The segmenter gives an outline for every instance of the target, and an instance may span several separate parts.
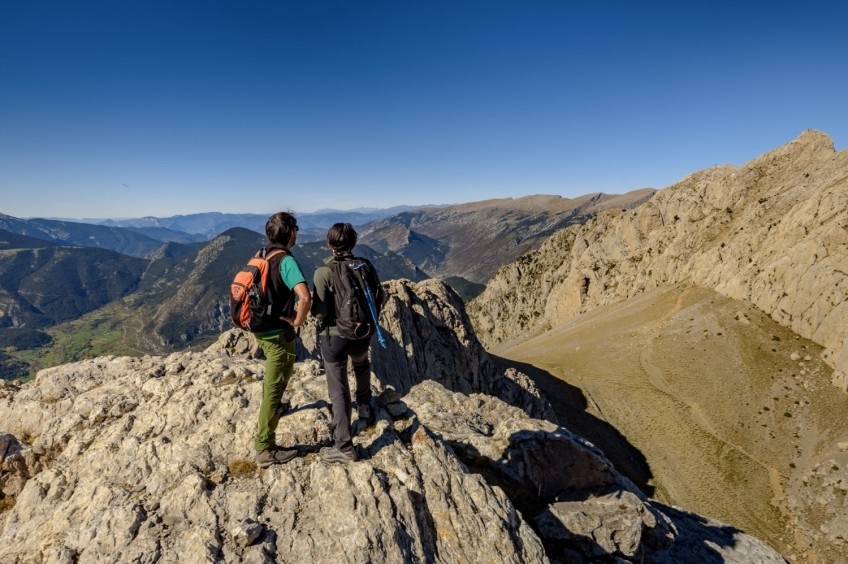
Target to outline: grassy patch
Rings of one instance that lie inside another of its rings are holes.
[[[138,333],[132,329],[138,324],[133,312],[121,302],[90,312],[78,319],[57,325],[46,330],[52,338],[52,342],[46,346],[12,352],[10,356],[30,366],[29,376],[24,381],[32,380],[39,370],[76,361],[105,355],[136,356],[156,352],[137,348]]]
[[[0,498],[0,513],[11,510],[15,505],[15,498],[11,496]]]
[[[16,433],[16,437],[22,444],[31,445],[36,437],[29,428],[22,428]]]
[[[230,474],[235,477],[240,478],[250,477],[256,472],[257,466],[255,462],[249,459],[237,458],[229,461],[228,468]]]
[[[219,379],[215,384],[218,387],[222,387],[235,384],[240,382],[246,380],[246,378],[241,377],[232,372],[228,372]]]

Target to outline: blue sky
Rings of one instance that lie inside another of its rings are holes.
[[[306,212],[324,208],[387,207],[402,204],[452,203],[542,193],[572,197],[592,192],[621,193],[645,186],[664,188],[690,173],[719,163],[740,164],[796,138],[805,128],[826,131],[840,150],[848,144],[848,12],[845,2],[703,2],[437,1],[260,1],[0,0],[0,212],[20,217],[112,217],[163,216],[210,211],[264,213],[285,209]]]

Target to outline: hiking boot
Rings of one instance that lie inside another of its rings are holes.
[[[355,462],[358,458],[354,448],[341,450],[334,446],[321,448],[319,454],[322,460],[329,463],[340,463]]]
[[[259,468],[263,468],[268,467],[274,464],[284,464],[292,460],[297,457],[297,449],[284,449],[276,445],[263,450],[256,455],[256,463]]]
[[[358,407],[358,420],[363,421],[366,428],[375,425],[375,414],[373,408],[368,404],[363,404]]]
[[[276,412],[277,416],[281,418],[291,409],[291,402],[286,400],[281,402]]]

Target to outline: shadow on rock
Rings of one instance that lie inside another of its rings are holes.
[[[498,357],[490,354],[493,360],[505,368],[513,368],[527,374],[535,383],[551,405],[556,415],[558,424],[586,438],[600,449],[612,461],[615,466],[641,489],[649,497],[654,495],[654,487],[649,483],[653,476],[646,459],[642,452],[630,443],[615,427],[587,412],[588,403],[582,391],[544,370],[529,364]]]
[[[728,561],[728,553],[751,554],[751,562],[763,561],[757,557],[757,551],[753,544],[752,539],[735,527],[677,508],[653,502],[653,505],[674,521],[677,532],[675,543],[662,553],[670,562],[697,562],[701,564],[720,564]]]

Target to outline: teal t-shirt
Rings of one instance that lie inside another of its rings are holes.
[[[280,270],[281,278],[288,288],[292,289],[299,283],[306,283],[305,278],[297,262],[294,258],[287,254],[280,263]],[[279,334],[284,329],[276,329],[256,334],[260,337],[270,337]]]
[[[291,256],[287,254],[280,263],[280,273],[283,281],[289,289],[293,289],[297,284],[306,282],[305,278],[296,260]]]

